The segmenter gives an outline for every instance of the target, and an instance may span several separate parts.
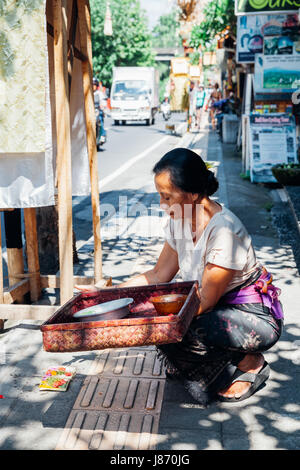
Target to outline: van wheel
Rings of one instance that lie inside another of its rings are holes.
[[[122,125],[126,125],[126,120],[122,120]]]
[[[114,120],[114,125],[119,125],[119,120]]]

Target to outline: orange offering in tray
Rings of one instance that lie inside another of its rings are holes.
[[[156,310],[159,315],[172,315],[178,314],[187,299],[187,295],[181,294],[168,294],[166,295],[154,296],[149,299],[153,304]]]

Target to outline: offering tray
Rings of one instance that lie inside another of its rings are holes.
[[[100,350],[109,348],[132,347],[164,344],[180,342],[185,334],[193,318],[199,307],[200,301],[198,293],[198,280],[188,282],[175,282],[153,285],[123,288],[108,288],[92,293],[81,293],[75,296],[62,306],[45,322],[40,327],[43,337],[43,345],[45,350],[51,352],[62,352]],[[80,310],[100,303],[131,296],[134,301],[130,306],[130,313],[125,318],[112,320],[77,322],[73,315]],[[167,294],[186,294],[187,298],[178,314],[160,316],[149,299],[154,296],[166,295]]]

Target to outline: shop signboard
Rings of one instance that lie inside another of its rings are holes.
[[[192,80],[200,80],[201,73],[200,66],[194,65],[190,65],[189,71],[189,75]]]
[[[267,13],[270,14],[272,13],[296,11],[300,9],[300,0],[235,0],[235,15],[243,15]]]
[[[250,176],[251,182],[276,182],[271,170],[272,166],[281,163],[297,163],[296,142],[296,132],[295,119],[293,115],[275,113],[273,114],[250,114],[249,136],[250,146]]]
[[[171,61],[171,65],[172,73],[175,75],[188,75],[189,73],[189,63],[187,58],[184,57],[180,58],[173,58]]]
[[[272,15],[249,15],[239,16],[237,19],[237,36],[236,59],[238,63],[254,63],[256,54],[262,53],[264,48],[264,38],[267,36],[288,36],[298,34],[300,34],[300,28],[298,20],[298,14],[274,14]]]

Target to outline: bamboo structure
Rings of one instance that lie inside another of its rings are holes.
[[[102,278],[102,253],[100,231],[100,207],[98,181],[96,133],[92,77],[93,79],[90,10],[89,0],[52,0],[47,2],[47,11],[51,10],[52,25],[47,14],[47,34],[52,36],[54,40],[54,61],[55,95],[56,115],[57,151],[56,160],[58,204],[58,226],[60,275],[40,275],[38,249],[35,208],[24,209],[24,219],[26,242],[28,273],[14,274],[15,283],[7,288],[3,288],[3,276],[1,234],[0,224],[0,318],[9,319],[22,319],[29,318],[43,320],[47,319],[56,310],[73,296],[73,289],[75,284],[91,284],[103,280],[103,286],[111,282]],[[80,60],[82,65],[84,98],[84,110],[86,122],[86,136],[90,171],[91,191],[91,200],[93,216],[94,251],[94,276],[73,276],[72,225],[71,149],[70,103],[70,89],[72,84],[73,62],[74,57]],[[43,288],[60,288],[60,305],[53,306],[36,304]],[[27,305],[18,303],[28,291],[31,300],[35,305]],[[4,321],[0,320],[0,330]],[[72,1],[72,8],[66,8],[70,5]]]

